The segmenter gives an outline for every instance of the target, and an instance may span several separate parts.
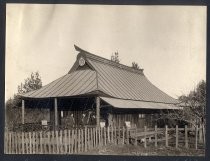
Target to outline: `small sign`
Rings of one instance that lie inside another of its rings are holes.
[[[47,120],[42,120],[41,123],[43,126],[47,126]]]
[[[128,128],[132,127],[131,126],[131,122],[129,121],[125,121],[125,126]]]
[[[63,111],[61,111],[61,116],[63,119]]]
[[[101,128],[105,127],[105,122],[100,122],[100,127],[103,127]]]

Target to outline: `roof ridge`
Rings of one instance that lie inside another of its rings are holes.
[[[99,61],[113,66],[117,67],[121,69],[127,70],[134,73],[143,74],[143,69],[136,69],[132,67],[119,63],[115,62],[100,56],[96,55],[84,50],[79,47],[75,45],[74,46],[77,52],[78,51],[84,53],[87,57],[87,58]]]

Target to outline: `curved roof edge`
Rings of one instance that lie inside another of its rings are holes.
[[[126,70],[134,73],[143,74],[144,69],[136,69],[132,67],[124,65],[125,64],[118,63],[102,57],[98,56],[87,51],[82,49],[79,47],[75,45],[74,46],[76,51],[80,52],[79,53],[77,56],[77,60],[80,56],[82,56],[86,59],[90,59],[94,60],[107,64],[120,68],[124,70]]]

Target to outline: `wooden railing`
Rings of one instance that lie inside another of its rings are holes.
[[[167,126],[164,128],[158,128],[156,127],[148,129],[145,127],[144,129],[130,128],[130,129],[122,127],[121,128],[115,127],[100,128],[94,127],[89,127],[66,130],[52,131],[21,132],[5,132],[5,142],[4,149],[5,153],[10,154],[70,154],[83,153],[95,148],[105,146],[108,144],[124,144],[143,145],[146,149],[148,145],[158,147],[156,146],[162,145],[167,147],[172,146],[176,148],[182,147],[189,148],[193,148],[198,149],[198,133],[200,129],[196,127],[195,129],[187,128],[187,126],[184,128],[178,128],[178,126],[175,128],[168,128]]]

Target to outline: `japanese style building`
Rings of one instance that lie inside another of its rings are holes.
[[[177,100],[171,97],[156,87],[148,80],[144,74],[143,69],[135,69],[92,54],[76,46],[74,47],[79,53],[74,64],[68,73],[60,78],[44,86],[40,89],[26,93],[21,96],[22,102],[22,124],[25,124],[24,114],[25,116],[25,108],[33,108],[37,107],[41,108],[45,108],[49,110],[49,118],[48,122],[55,127],[63,126],[68,127],[91,125],[95,125],[99,126],[101,122],[105,122],[106,126],[124,126],[126,121],[130,122],[132,126],[142,127],[145,125],[149,126],[153,124],[156,116],[162,111],[178,110],[180,107],[176,105],[180,102]]]

